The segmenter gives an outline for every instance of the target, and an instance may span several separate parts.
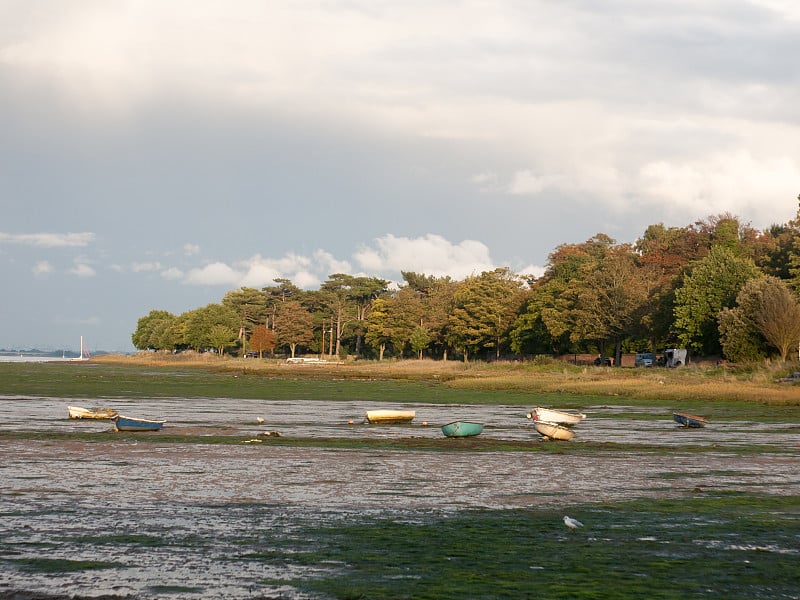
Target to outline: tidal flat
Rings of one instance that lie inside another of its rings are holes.
[[[680,408],[705,413],[710,424],[702,430],[681,430],[671,419],[674,403],[594,394],[543,394],[530,390],[466,390],[422,380],[304,376],[296,369],[284,377],[186,369],[75,363],[0,367],[0,598],[176,598],[630,598],[799,598],[800,586],[800,408],[733,401],[687,403]],[[579,408],[588,415],[571,442],[542,441],[525,415],[535,404]],[[127,415],[168,419],[161,432],[113,433],[111,422],[68,420],[66,405],[109,406]],[[377,405],[417,410],[413,423],[377,427],[363,422],[363,412]],[[456,418],[480,420],[486,427],[481,437],[461,440],[443,438],[438,426]],[[574,532],[561,522],[566,513],[585,524]]]

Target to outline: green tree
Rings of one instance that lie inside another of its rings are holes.
[[[170,332],[177,320],[176,316],[164,310],[151,310],[146,317],[142,317],[138,320],[136,330],[132,335],[132,342],[135,347],[140,350],[164,350],[169,349]]]
[[[314,324],[312,315],[297,301],[285,301],[278,308],[274,328],[277,343],[282,346],[287,346],[290,350],[290,355],[294,359],[297,346],[307,346],[314,338]]]
[[[751,279],[747,282],[737,296],[735,308],[723,309],[719,319],[721,344],[726,357],[733,360],[757,360],[766,356],[768,347],[776,348],[782,361],[786,360],[788,353],[800,343],[800,302],[783,281],[774,277],[768,276]]]
[[[379,298],[373,304],[372,310],[367,319],[367,330],[365,336],[365,342],[372,347],[377,349],[379,361],[383,360],[387,344],[391,341],[391,320],[389,312],[390,306],[390,300]]]
[[[226,347],[231,346],[236,344],[238,338],[237,331],[234,327],[219,323],[221,324],[215,324],[210,327],[208,333],[208,338],[210,345],[216,349],[219,356],[222,356]]]
[[[240,325],[240,317],[231,307],[220,304],[210,304],[206,306],[190,311],[181,315],[182,325],[185,329],[184,343],[197,351],[201,351],[211,348],[220,348],[218,341],[226,336],[222,334],[224,327],[226,331],[231,331],[235,341]],[[216,330],[212,336],[212,327],[221,326],[222,328]]]
[[[745,282],[758,276],[759,271],[751,259],[738,257],[730,248],[723,246],[714,246],[706,257],[696,262],[689,273],[684,276],[682,286],[676,289],[675,318],[674,326],[680,343],[705,355],[719,354],[722,350],[720,342],[718,317],[723,308],[731,308],[735,305],[736,297]]]
[[[573,328],[571,334],[572,341],[587,339],[597,341],[602,347],[607,342],[614,342],[616,365],[620,364],[622,340],[634,334],[639,326],[649,297],[650,283],[644,271],[638,267],[633,249],[626,244],[609,248],[604,258],[597,263],[587,263],[583,277],[573,279],[567,293],[575,298],[572,311]]]
[[[468,360],[470,354],[475,354],[483,348],[494,348],[496,357],[500,356],[501,347],[507,340],[522,303],[522,281],[506,268],[499,268],[468,279],[456,293],[453,300],[453,311],[450,317],[450,332],[454,345],[464,350],[464,361]]]
[[[401,288],[401,293],[397,295],[398,301],[405,301],[411,303],[413,307],[404,311],[419,318],[413,320],[414,328],[420,322],[427,331],[430,340],[428,344],[440,353],[443,359],[447,360],[448,352],[449,320],[453,305],[453,299],[457,290],[461,287],[462,283],[453,281],[449,276],[439,277],[403,271],[402,275],[407,284]]]
[[[409,341],[412,350],[416,352],[419,360],[423,359],[423,352],[430,342],[430,338],[426,329],[422,325],[418,325],[411,334]]]

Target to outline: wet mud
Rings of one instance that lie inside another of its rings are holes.
[[[27,598],[22,591],[37,591],[45,597],[141,598],[266,597],[304,598],[297,590],[278,582],[298,576],[297,565],[246,560],[248,553],[269,551],[283,545],[297,529],[382,515],[411,520],[466,510],[553,506],[648,497],[669,497],[723,490],[800,496],[799,440],[795,423],[757,423],[728,421],[697,430],[678,429],[665,408],[662,418],[630,418],[632,408],[604,407],[578,426],[572,442],[543,442],[526,417],[529,406],[452,406],[409,404],[397,408],[414,408],[418,414],[410,425],[365,425],[362,414],[372,406],[348,402],[168,399],[92,401],[130,416],[168,419],[163,432],[123,433],[97,440],[48,440],[48,432],[109,432],[109,421],[69,421],[64,398],[0,398],[0,598]],[[219,444],[159,444],[157,436],[170,431],[194,436],[229,435],[257,439],[266,432],[279,432],[284,438],[406,439],[442,439],[439,426],[457,418],[485,422],[484,438],[551,444],[614,441],[633,445],[628,451],[555,453],[460,450],[456,439],[451,450],[423,451],[410,449],[309,447],[263,443]],[[752,444],[768,449],[744,458],[734,450]],[[18,439],[1,433],[15,431],[42,432],[33,439]],[[638,444],[665,447],[669,452],[635,451]],[[705,447],[703,452],[681,450],[683,446]]]

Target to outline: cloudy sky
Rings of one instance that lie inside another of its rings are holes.
[[[155,308],[179,313],[221,300],[225,292],[242,286],[263,287],[280,276],[311,289],[335,272],[400,279],[400,269],[459,278],[503,265],[519,273],[539,273],[556,245],[583,241],[601,231],[621,242],[634,242],[650,223],[681,226],[728,211],[760,229],[795,217],[800,183],[800,7],[796,0],[406,0],[170,0],[0,0],[0,278],[3,294],[0,316],[0,348],[75,349],[82,334],[91,350],[129,351],[137,319]]]

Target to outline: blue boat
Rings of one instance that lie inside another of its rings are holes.
[[[683,427],[688,428],[704,428],[708,421],[703,417],[684,413],[673,413],[673,420]]]
[[[160,430],[166,421],[164,420],[152,420],[128,417],[119,415],[113,418],[115,432],[116,431],[151,431]]]
[[[448,437],[466,437],[479,435],[483,429],[483,425],[479,423],[460,421],[456,421],[447,424],[441,427],[441,430],[444,435]]]

